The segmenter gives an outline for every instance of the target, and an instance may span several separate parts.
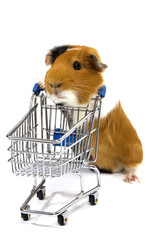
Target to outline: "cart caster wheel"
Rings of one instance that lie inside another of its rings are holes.
[[[96,192],[94,193],[89,195],[89,203],[92,205],[96,205],[98,201],[98,192]]]
[[[46,194],[45,190],[45,186],[42,186],[40,190],[37,192],[37,197],[40,199],[38,200],[43,200],[45,198]]]
[[[21,217],[24,221],[28,221],[31,215],[26,213],[21,213]],[[30,206],[28,204],[26,207],[26,210],[29,210]]]
[[[24,221],[28,221],[31,215],[29,214],[27,214],[21,213],[21,217]]]
[[[58,217],[58,224],[62,226],[66,224],[68,221],[68,219],[67,214],[68,216],[67,212],[67,211],[62,214],[59,214]]]

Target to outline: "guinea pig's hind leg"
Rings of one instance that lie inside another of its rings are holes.
[[[125,174],[125,178],[124,181],[128,183],[132,184],[133,181],[138,181],[136,182],[140,183],[140,181],[136,174],[135,170],[133,170],[129,171],[129,172]]]

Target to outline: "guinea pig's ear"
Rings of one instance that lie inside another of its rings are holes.
[[[96,70],[102,72],[108,67],[107,65],[102,63],[98,61],[98,59],[94,54],[90,54],[89,57],[91,66]]]
[[[62,45],[64,46],[55,47],[48,52],[45,58],[45,61],[46,65],[52,65],[56,59],[58,57],[69,49],[73,48],[69,45]]]
[[[45,63],[48,67],[48,65],[52,65],[51,56],[51,52],[52,51],[48,52],[45,58]]]

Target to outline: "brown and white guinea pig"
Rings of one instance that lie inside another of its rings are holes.
[[[45,88],[52,100],[57,104],[63,104],[71,106],[82,106],[89,103],[91,98],[97,94],[97,90],[104,84],[102,73],[106,67],[108,66],[102,63],[99,55],[96,49],[84,46],[74,45],[66,45],[64,46],[56,47],[49,51],[49,52],[46,56],[45,63],[52,66],[47,72],[45,78]],[[98,154],[96,164],[100,171],[113,172],[119,172],[123,170],[125,171],[125,181],[131,183],[136,180],[139,182],[136,172],[137,167],[142,163],[143,155],[142,145],[136,131],[127,117],[119,101],[113,108],[108,111],[107,101],[107,96],[102,101],[102,106],[100,124],[99,135]]]

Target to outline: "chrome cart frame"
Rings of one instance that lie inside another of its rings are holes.
[[[39,97],[33,94],[31,98],[30,109],[27,113],[7,135],[8,139],[12,142],[8,149],[11,153],[11,157],[8,161],[11,163],[12,171],[16,176],[32,176],[34,179],[34,184],[30,194],[23,204],[20,209],[23,220],[28,220],[31,214],[50,215],[58,217],[58,223],[62,225],[66,224],[68,219],[68,209],[82,199],[88,196],[91,205],[95,205],[98,200],[98,190],[100,187],[100,174],[98,170],[94,165],[97,155],[98,136],[100,119],[101,103],[101,98],[98,94],[92,101],[93,103],[84,107],[57,106],[47,97],[45,93],[41,93]],[[46,192],[44,184],[47,177],[59,177],[68,173],[78,174],[80,178],[80,185],[81,191],[74,199],[58,210],[53,212],[34,210],[28,205],[31,199],[37,194],[37,197],[41,200],[45,199]],[[92,188],[86,191],[85,192],[83,175],[79,170],[81,169],[87,169],[91,170],[90,173],[95,175],[97,184]],[[42,177],[41,183],[37,185],[37,177]]]

